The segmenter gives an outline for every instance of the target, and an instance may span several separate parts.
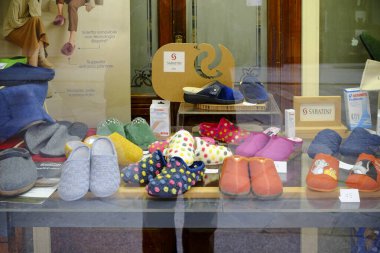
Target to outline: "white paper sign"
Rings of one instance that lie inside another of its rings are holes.
[[[339,198],[341,202],[360,202],[360,198],[358,189],[340,189],[340,194]]]
[[[185,52],[175,51],[165,51],[164,54],[164,72],[185,72]]]
[[[217,169],[210,169],[206,168],[205,170],[205,174],[215,174],[219,173],[219,170]]]
[[[275,166],[278,173],[287,173],[287,162],[285,161],[274,161]]]

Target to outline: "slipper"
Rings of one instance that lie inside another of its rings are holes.
[[[321,153],[327,154],[335,157],[337,156],[339,152],[339,148],[342,141],[342,137],[336,132],[334,130],[328,129],[324,129],[317,134],[312,141],[307,151],[308,156],[313,159],[314,158],[316,154]]]
[[[61,53],[67,56],[71,56],[73,53],[75,48],[76,47],[69,42],[68,42],[66,43],[65,43],[61,49]]]
[[[164,152],[164,150],[168,147],[170,140],[170,138],[167,139],[162,141],[156,141],[149,145],[148,148],[148,152],[151,154],[158,150],[162,152]]]
[[[79,145],[75,148],[74,148],[69,157],[65,162],[62,167],[62,171],[60,181],[58,187],[58,193],[61,199],[68,201],[73,201],[81,198],[87,193],[89,189],[90,179],[90,148],[85,145]]]
[[[10,148],[0,152],[0,196],[15,196],[23,193],[31,189],[34,185],[37,179],[37,170],[36,166],[31,157],[30,153],[26,149],[22,148]]]
[[[267,102],[269,99],[268,94],[263,84],[257,80],[257,78],[253,76],[247,76],[241,81],[240,86],[240,90],[244,97],[245,101],[249,103],[260,104]]]
[[[248,162],[246,158],[241,156],[235,155],[226,158],[223,163],[221,174],[219,182],[219,188],[222,193],[228,195],[235,196],[248,195],[251,189],[250,182],[249,172],[248,167]]]
[[[125,134],[127,139],[139,146],[143,149],[146,150],[150,144],[151,144],[157,140],[152,130],[146,120],[140,117],[137,117],[130,123],[124,126]]]
[[[345,182],[348,187],[357,189],[364,192],[372,192],[380,190],[380,159],[375,158],[375,156],[368,154],[363,153],[359,155],[356,163],[352,169],[350,173]]]
[[[132,142],[122,136],[119,133],[115,132],[108,136],[111,140],[113,143],[116,150],[118,160],[118,164],[121,166],[125,166],[129,163],[135,163],[139,161],[140,161],[143,156],[143,150],[138,146]]]
[[[121,176],[124,182],[129,183],[141,184],[145,184],[149,183],[152,179],[156,177],[166,165],[166,161],[164,156],[162,155],[161,151],[158,150],[153,153],[139,161],[138,163],[132,164],[121,170]]]
[[[195,143],[195,149],[194,151],[195,155],[194,160],[197,161],[201,161],[205,163],[205,165],[218,165],[223,164],[224,159],[230,156],[232,156],[232,152],[226,147],[208,143],[208,142],[199,137],[194,137]]]
[[[275,135],[271,136],[269,142],[260,150],[255,154],[255,157],[262,157],[269,158],[275,161],[287,161],[295,157],[300,154],[301,154],[302,150],[302,146],[303,142],[302,139],[296,138],[297,139],[292,139],[280,136]]]
[[[231,122],[225,118],[221,118],[219,123],[210,123],[204,122],[199,124],[199,132],[201,136],[208,137],[227,143],[238,145],[242,143],[248,137],[250,133],[248,130],[242,129],[236,126]]]
[[[105,137],[99,137],[93,142],[91,150],[91,156],[90,160],[91,164],[90,179],[90,189],[93,194],[98,197],[105,197],[109,196],[113,194],[118,190],[120,183],[120,173],[118,165],[117,154],[114,146],[112,142],[109,138]]]
[[[282,194],[283,190],[283,185],[279,175],[277,171],[273,160],[271,159],[260,157],[254,157],[249,159],[249,171],[251,183],[251,187],[253,195],[260,199],[273,199],[278,197]]]
[[[334,157],[330,155],[321,153],[316,155],[314,159],[307,175],[306,180],[307,187],[313,190],[326,192],[329,191],[333,191],[337,188],[338,184],[339,170],[339,161]]]
[[[174,134],[170,139],[170,141],[167,149],[164,150],[164,156],[166,156],[168,160],[173,157],[178,157],[182,158],[185,163],[190,165],[193,164],[194,160],[194,139],[192,135],[188,131],[184,130],[180,130]]]
[[[123,124],[118,119],[114,118],[110,118],[106,120],[99,123],[97,126],[96,134],[98,135],[107,136],[115,132],[116,132],[123,136],[124,138],[125,136],[126,138]]]
[[[344,156],[358,157],[361,153],[365,153],[375,155],[378,151],[380,144],[380,136],[376,135],[377,134],[372,134],[365,129],[361,127],[356,127],[342,144],[340,147],[340,153]]]
[[[148,194],[155,197],[159,197],[163,198],[174,197],[183,194],[189,190],[198,182],[203,180],[205,166],[203,162],[197,161],[190,166],[185,163],[184,160],[179,157],[173,157],[169,159],[169,160],[165,168],[152,180],[149,183],[146,187]]]
[[[216,81],[201,88],[191,87],[184,87],[183,89],[185,102],[195,104],[236,104],[244,102],[244,98],[240,91],[231,88]]]
[[[253,132],[236,148],[235,153],[237,155],[248,157],[252,157],[260,150],[265,147],[265,145],[269,142],[270,138],[270,136],[262,132]]]

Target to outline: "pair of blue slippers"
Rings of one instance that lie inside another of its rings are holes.
[[[353,157],[358,157],[362,153],[374,155],[379,155],[380,151],[380,136],[371,133],[365,129],[360,127],[356,127],[351,133],[346,140],[343,141],[342,137],[338,133],[333,130],[329,129],[325,129],[319,132],[313,140],[310,145],[307,152],[310,158],[314,158],[316,154],[321,153],[328,154],[336,157],[339,153],[344,156]]]
[[[247,102],[256,104],[265,103],[268,99],[268,94],[263,84],[257,80],[257,78],[253,76],[246,76],[240,83],[239,89],[234,89],[227,86],[217,81],[215,81],[201,88],[187,87],[183,87],[184,95],[184,99],[187,103],[198,104],[236,104],[241,103],[245,100]]]

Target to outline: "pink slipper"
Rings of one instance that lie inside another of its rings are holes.
[[[293,139],[289,139],[285,137],[279,136],[271,136],[269,142],[260,150],[255,154],[255,157],[262,157],[269,158],[275,161],[287,161],[301,153],[303,141],[299,138]]]
[[[268,143],[271,138],[270,137],[270,136],[262,132],[253,132],[247,137],[245,141],[240,144],[236,149],[235,153],[238,155],[248,157],[252,157]]]
[[[75,48],[74,44],[73,46],[70,42],[68,42],[64,44],[61,50],[61,53],[67,56],[69,56],[73,54]]]
[[[241,143],[249,136],[250,132],[246,130],[240,128],[236,126],[231,122],[225,118],[221,118],[219,123],[201,123],[199,126],[199,132],[201,136],[210,137],[216,140],[223,141],[223,142],[238,145]]]
[[[54,20],[53,23],[53,24],[57,26],[61,26],[64,25],[64,21],[65,21],[64,17],[61,15],[57,15]]]

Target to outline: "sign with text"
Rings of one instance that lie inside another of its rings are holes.
[[[168,51],[164,52],[164,72],[185,72],[185,53],[183,52],[182,52]]]
[[[300,108],[300,120],[303,121],[334,121],[335,119],[335,105],[333,104],[302,104]]]

